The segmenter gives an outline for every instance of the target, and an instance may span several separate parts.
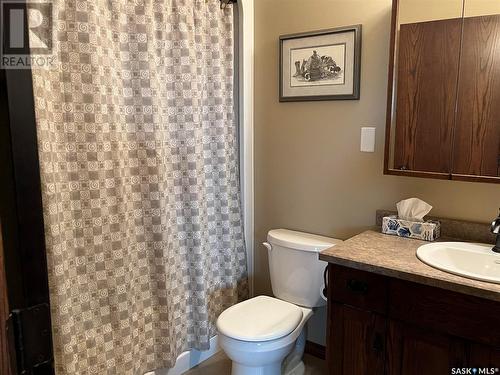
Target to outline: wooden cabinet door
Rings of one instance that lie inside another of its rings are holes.
[[[450,374],[452,367],[466,367],[466,353],[465,344],[462,340],[445,335],[432,332],[428,330],[424,330],[408,324],[390,320],[388,328],[387,347],[387,375],[419,375],[423,374],[430,375],[434,375]]]
[[[464,19],[464,23],[457,109],[457,119],[454,133],[453,174],[462,175],[491,176],[500,176],[500,31],[500,15],[469,17]]]
[[[329,335],[327,347],[328,374],[339,375],[371,375],[384,374],[385,320],[381,315],[375,313],[336,303],[329,303]]]
[[[500,368],[500,348],[496,348],[474,343],[470,343],[470,355],[469,366],[479,368]]]
[[[458,18],[431,22],[404,24],[400,25],[397,82],[397,96],[394,159],[394,168],[429,172],[450,173],[455,112],[460,54],[460,44],[462,20]]]

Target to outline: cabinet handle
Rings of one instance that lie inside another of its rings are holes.
[[[382,352],[384,347],[384,342],[383,337],[380,333],[376,333],[374,336],[373,345],[373,350],[378,354]]]
[[[353,279],[349,279],[347,282],[347,288],[353,292],[356,293],[362,294],[366,294],[367,293],[369,288],[367,283],[363,281]]]

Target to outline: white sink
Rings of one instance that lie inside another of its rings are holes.
[[[489,245],[478,244],[457,242],[438,242],[436,243],[430,243],[419,247],[417,251],[417,257],[423,262],[431,266],[446,272],[477,280],[500,284],[500,254],[496,253],[491,250],[493,246]]]

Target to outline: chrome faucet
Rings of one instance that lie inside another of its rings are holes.
[[[500,253],[500,212],[499,215],[492,223],[491,226],[491,231],[492,233],[497,235],[496,239],[496,243],[494,247],[491,249],[495,252]]]

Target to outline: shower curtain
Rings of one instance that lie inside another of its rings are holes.
[[[246,262],[240,203],[237,128],[233,98],[234,52],[232,7],[220,10],[219,0],[57,0],[53,2],[54,49],[57,65],[51,69],[33,69],[33,77],[46,237],[56,374],[140,374],[158,368],[171,367],[181,352],[189,348],[208,349],[210,339],[215,333],[215,319],[224,309],[247,297]]]

